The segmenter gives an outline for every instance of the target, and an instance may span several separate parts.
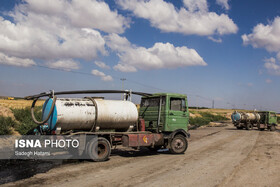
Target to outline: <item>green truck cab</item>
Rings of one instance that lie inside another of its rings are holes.
[[[257,113],[260,115],[260,120],[258,124],[257,125],[257,126],[259,130],[270,129],[272,131],[274,131],[276,129],[277,123],[277,117],[276,112],[272,111],[261,111]]]
[[[145,122],[145,126],[146,130],[151,132],[158,133],[170,133],[179,130],[183,132],[188,132],[189,116],[189,112],[188,107],[187,96],[182,94],[166,93],[158,93],[150,96],[142,97],[140,106],[139,115]]]

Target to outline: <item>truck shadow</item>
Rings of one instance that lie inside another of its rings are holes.
[[[52,169],[66,164],[70,164],[84,162],[92,162],[91,160],[87,160],[83,159],[79,160],[77,159],[43,160],[25,160],[16,159],[12,160],[0,160],[0,185],[11,182],[13,182],[24,179],[29,178],[37,174],[41,173],[45,173]],[[145,148],[141,148],[140,150],[126,149],[113,149],[110,157],[120,156],[121,157],[142,157],[155,155],[162,154],[168,154],[161,150],[157,152],[155,151],[150,151],[149,149]],[[110,162],[110,160],[107,161]]]
[[[234,131],[249,131],[247,132],[254,131],[260,131],[256,128],[254,128],[250,130],[243,129],[231,128],[225,128],[225,130]],[[279,126],[275,131],[271,131],[266,129],[260,132],[276,132],[280,133],[280,131]]]
[[[161,154],[161,150],[157,151],[152,151],[147,148],[140,148],[139,150],[129,149],[128,150],[124,149],[113,149],[111,153],[111,157],[117,156],[126,157],[143,157],[148,156]]]
[[[31,177],[39,173],[44,173],[55,167],[56,167],[65,163],[69,163],[74,160],[21,160],[17,159],[19,160],[1,160],[0,163],[0,169],[1,167],[0,176],[0,185],[5,183],[12,182],[23,179]]]

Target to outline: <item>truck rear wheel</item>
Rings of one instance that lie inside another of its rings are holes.
[[[111,153],[111,147],[109,142],[106,138],[100,137],[98,137],[98,140],[94,139],[93,139],[88,143],[87,150],[88,155],[90,158],[91,159],[96,162],[100,162],[108,160],[109,157]]]
[[[186,150],[188,146],[187,138],[182,135],[176,135],[171,141],[170,145],[170,149],[169,149],[171,153],[176,154],[183,154]]]
[[[245,128],[247,129],[245,130],[249,130],[253,129],[253,125],[251,123],[247,123]]]

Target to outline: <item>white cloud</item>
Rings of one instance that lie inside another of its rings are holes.
[[[61,60],[54,62],[48,62],[46,63],[47,67],[48,67],[56,69],[62,69],[68,71],[80,69],[79,64],[79,63],[74,61],[70,59],[66,60]]]
[[[165,32],[173,32],[187,34],[194,34],[198,35],[207,36],[216,34],[221,35],[227,34],[236,33],[238,29],[237,25],[225,14],[218,15],[217,13],[208,11],[207,2],[206,0],[184,0],[184,5],[186,8],[182,7],[178,10],[173,4],[166,2],[162,0],[119,0],[118,3],[123,9],[127,10],[132,11],[135,16],[146,19],[150,21],[152,26],[160,29]]]
[[[0,52],[0,64],[16,66],[28,67],[31,66],[36,65],[36,64],[33,60],[25,58],[21,58],[13,57],[8,56]]]
[[[184,5],[185,5],[190,12],[200,11],[205,12],[209,11],[208,10],[207,0],[183,0]]]
[[[106,76],[100,78],[104,81],[113,81],[113,79],[110,75],[106,75]]]
[[[265,25],[261,23],[255,26],[252,33],[247,35],[247,34],[242,35],[243,44],[246,45],[251,45],[255,48],[265,48],[267,51],[279,53],[280,51],[280,17],[275,17],[274,21],[267,25]]]
[[[222,39],[221,38],[217,38],[217,39],[211,36],[210,36],[207,38],[214,42],[218,43],[222,43]]]
[[[105,81],[113,81],[113,78],[109,75],[107,75],[104,73],[95,69],[93,69],[91,73],[96,76],[101,77],[102,80]]]
[[[246,45],[251,45],[255,48],[263,48],[267,50],[269,52],[275,52],[277,58],[279,62],[280,58],[280,17],[275,17],[273,21],[266,25],[260,23],[254,27],[252,33],[242,35],[243,44]],[[270,58],[268,59],[264,59],[265,63],[264,66],[269,74],[274,75],[280,75],[280,65],[278,61],[277,63],[275,58]]]
[[[194,49],[190,49],[184,46],[182,47],[176,47],[172,44],[168,43],[155,43],[153,47],[149,48],[139,47],[132,45],[128,42],[126,38],[118,36],[117,34],[112,34],[106,37],[106,43],[112,50],[117,51],[118,57],[119,55],[120,60],[119,64],[114,67],[115,70],[126,72],[134,72],[138,69],[148,70],[153,69],[171,68],[175,68],[187,66],[203,66],[207,65],[202,58]]]
[[[266,79],[266,83],[270,84],[272,81],[271,79]]]
[[[6,19],[0,16],[0,52],[10,57],[25,59],[41,60],[48,63],[65,59],[83,59],[88,61],[96,58],[100,55],[108,55],[105,46],[105,41],[100,31],[111,33],[123,33],[129,26],[129,20],[121,15],[115,10],[110,10],[109,6],[105,2],[96,0],[82,0],[84,1],[74,0],[69,1],[67,0],[23,0],[15,6],[13,10],[6,14],[13,19]]]
[[[106,65],[104,62],[98,61],[93,62],[100,68],[105,69],[110,69],[110,66]]]
[[[49,17],[53,17],[53,16],[61,18],[63,17],[75,27],[83,28],[86,27],[101,30],[108,33],[124,33],[125,28],[129,27],[129,21],[115,10],[115,11],[110,10],[110,7],[105,2],[97,0],[70,0],[72,1],[64,0],[25,0],[26,4],[27,2],[29,11],[39,15],[46,15]]]
[[[216,3],[221,6],[226,10],[229,10],[230,8],[228,2],[230,0],[216,0]]]
[[[126,64],[120,63],[115,66],[114,67],[115,70],[123,72],[137,72],[137,69],[133,66]]]
[[[104,47],[105,42],[101,34],[96,30],[89,28],[78,28],[71,24],[67,17],[50,15],[44,14],[44,12],[40,13],[32,9],[32,4],[21,4],[16,7],[14,11],[10,13],[10,16],[14,18],[15,22],[11,22],[0,17],[0,51],[8,55],[24,58],[54,59],[65,58],[79,58],[89,60],[98,56],[98,53],[106,54],[106,51]]]
[[[280,76],[280,64],[276,62],[276,59],[272,57],[268,59],[264,59],[265,63],[264,66],[268,72],[269,74],[274,75]]]

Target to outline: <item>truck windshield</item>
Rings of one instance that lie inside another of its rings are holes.
[[[154,97],[156,98],[144,98],[141,100],[141,104],[139,105],[142,107],[157,107],[159,106],[160,98],[158,97]],[[162,105],[165,105],[165,97],[162,97]]]

